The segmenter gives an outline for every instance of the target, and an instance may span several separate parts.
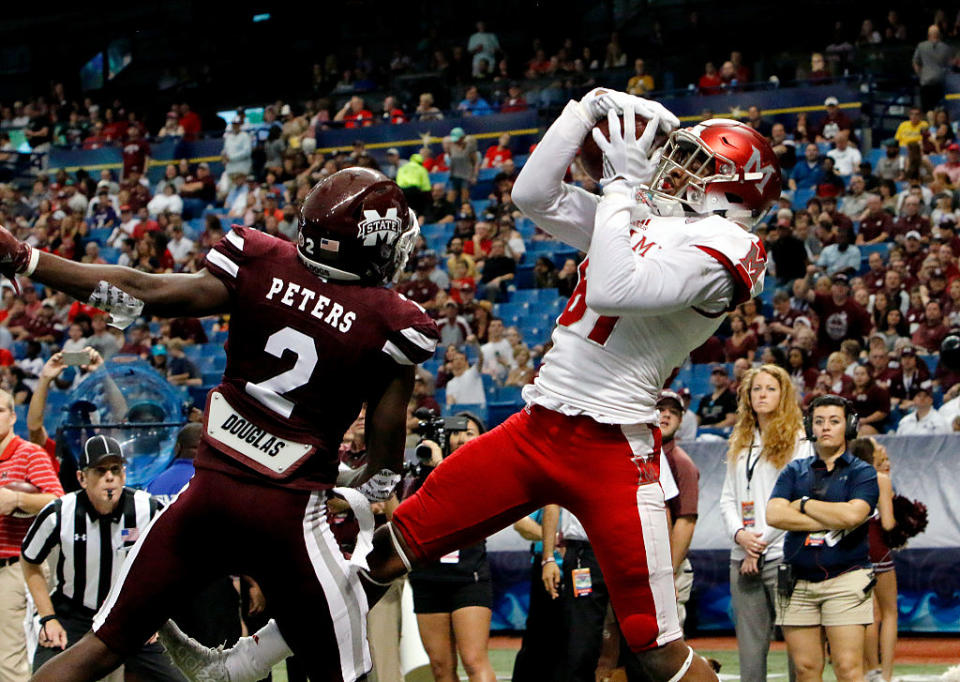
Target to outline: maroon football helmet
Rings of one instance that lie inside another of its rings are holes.
[[[419,234],[418,222],[399,187],[382,173],[368,168],[352,167],[335,173],[321,181],[307,194],[299,213],[298,255],[303,264],[320,277],[369,285],[380,285],[390,282],[404,267]]]
[[[686,210],[700,215],[716,213],[752,228],[777,201],[781,193],[781,171],[778,159],[767,139],[746,124],[728,119],[709,119],[691,128],[675,130],[666,143],[650,186],[652,194],[659,199],[681,203]]]

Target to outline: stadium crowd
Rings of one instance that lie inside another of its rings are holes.
[[[549,348],[551,327],[579,286],[582,255],[552,240],[519,213],[510,190],[529,149],[518,148],[507,132],[487,146],[457,126],[441,141],[403,159],[395,148],[373,155],[360,140],[351,149],[325,154],[315,151],[322,130],[442,118],[452,112],[437,108],[435,93],[421,93],[414,108],[388,94],[373,107],[364,97],[379,70],[359,49],[349,69],[332,59],[314,66],[316,99],[302,104],[280,101],[265,107],[262,123],[248,123],[241,107],[223,133],[222,175],[216,177],[209,162],[169,162],[157,183],[149,182],[151,141],[198,138],[206,128],[187,102],[174,105],[154,133],[134,109],[118,102],[73,101],[58,83],[45,98],[0,107],[0,164],[12,153],[11,131],[21,130],[35,152],[61,146],[92,150],[111,144],[123,148],[121,171],[40,173],[31,186],[0,184],[0,223],[33,247],[86,263],[117,263],[150,272],[198,272],[212,246],[236,223],[294,242],[298,232],[297,206],[315,183],[337,170],[356,165],[378,168],[397,181],[420,216],[422,233],[415,253],[395,288],[427,309],[439,325],[443,345],[436,358],[418,367],[414,394],[408,409],[409,444],[417,443],[418,408],[448,413],[471,411],[492,427],[521,403],[520,390],[535,379],[539,360]],[[936,21],[912,58],[921,83],[921,103],[877,149],[867,149],[836,97],[826,96],[823,111],[775,121],[754,105],[746,113],[746,123],[768,137],[780,160],[786,185],[778,208],[757,229],[769,257],[765,293],[741,305],[676,374],[677,441],[729,436],[737,420],[738,390],[759,364],[782,368],[802,406],[828,393],[848,397],[859,417],[860,434],[937,434],[960,431],[960,376],[938,363],[939,343],[960,320],[960,148],[957,124],[940,104],[936,87],[952,60],[939,36],[958,33],[945,19]],[[11,393],[22,415],[38,387],[63,396],[85,379],[82,372],[47,378],[42,369],[53,353],[93,349],[106,361],[122,355],[142,358],[182,391],[186,402],[198,405],[218,379],[229,319],[139,320],[124,333],[110,327],[106,315],[86,304],[26,281],[3,283],[0,304],[0,387]],[[464,90],[453,115],[468,116],[550,107],[593,85],[601,69],[625,68],[629,61],[615,33],[603,51],[566,43],[550,57],[540,44],[522,68],[514,68],[482,21],[465,44],[429,57],[452,91]],[[741,54],[735,50],[718,70],[709,62],[697,86],[704,95],[738,87],[751,80]],[[833,45],[813,56],[805,77],[827,85],[842,62],[843,48]],[[881,31],[865,23],[855,44],[907,40],[906,31],[892,12]],[[624,88],[640,96],[655,90],[655,76],[637,56]],[[412,68],[410,57],[398,52],[388,66],[394,77]],[[576,162],[569,179],[596,191],[594,179]],[[353,430],[344,439],[348,452],[358,436]],[[345,104],[334,111],[331,98],[341,96]]]

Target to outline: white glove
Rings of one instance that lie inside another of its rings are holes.
[[[651,148],[659,123],[658,117],[651,118],[638,141],[636,137],[636,124],[635,115],[632,105],[627,103],[623,111],[623,129],[621,133],[620,115],[612,109],[608,112],[609,132],[609,141],[600,130],[595,128],[592,133],[595,142],[603,153],[604,163],[604,177],[600,184],[606,189],[607,185],[618,180],[624,180],[629,184],[641,184],[649,181],[655,168],[649,157]]]
[[[617,91],[611,91],[607,97],[619,112],[625,112],[630,105],[635,113],[649,120],[658,119],[660,128],[664,133],[668,134],[681,126],[678,118],[664,106],[658,102]]]
[[[369,502],[373,503],[385,501],[391,496],[401,480],[401,476],[389,470],[383,469],[357,488],[360,493],[364,495]]]
[[[616,105],[610,96],[614,92],[608,88],[597,87],[587,93],[578,103],[577,112],[582,120],[590,127],[594,126],[598,122]]]
[[[648,119],[658,118],[660,122],[660,128],[667,134],[681,125],[679,119],[663,105],[657,102],[607,88],[598,87],[587,93],[578,103],[577,111],[581,118],[591,127],[598,122],[612,110],[622,114],[629,105],[634,112]]]

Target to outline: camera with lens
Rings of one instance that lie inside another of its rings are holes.
[[[429,471],[423,472],[424,467],[428,467],[433,456],[430,447],[423,442],[429,440],[438,445],[444,458],[450,454],[449,441],[449,435],[454,432],[460,432],[468,429],[469,421],[466,416],[458,416],[444,417],[437,415],[435,411],[424,407],[415,411],[414,415],[418,420],[418,425],[414,430],[421,438],[415,450],[417,464],[411,467],[417,469],[416,474],[429,473]]]

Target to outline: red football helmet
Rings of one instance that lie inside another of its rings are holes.
[[[418,222],[399,187],[382,173],[368,168],[352,167],[332,174],[318,183],[305,198],[299,214],[298,253],[301,261],[318,276],[328,279],[352,281],[368,285],[381,285],[392,281],[396,274],[403,270],[419,234]]]
[[[767,139],[750,127],[737,121],[725,119],[709,119],[689,129],[678,129],[672,133],[664,147],[650,186],[652,195],[661,199],[680,202],[686,210],[699,214],[716,213],[751,227],[777,202],[781,193],[781,172],[778,159]]]

